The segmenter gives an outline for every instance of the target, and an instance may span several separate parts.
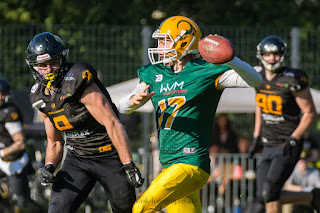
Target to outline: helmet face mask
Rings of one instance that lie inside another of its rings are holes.
[[[35,79],[49,88],[51,85],[55,85],[61,81],[63,77],[64,73],[65,64],[67,60],[69,49],[67,48],[59,37],[53,34],[48,32],[44,32],[36,35],[30,42],[27,49],[27,55],[26,62],[31,70]],[[46,74],[41,74],[39,71],[38,65],[42,64],[52,60],[59,58],[59,68],[50,72]]]
[[[198,54],[198,44],[201,38],[201,33],[200,29],[197,24],[190,19],[186,17],[180,16],[173,16],[163,21],[157,30],[152,34],[152,38],[158,39],[158,48],[148,48],[148,54],[151,64],[157,64],[162,63],[165,65],[172,65],[172,62],[179,60],[185,56],[189,54]],[[160,45],[161,40],[164,40],[164,45]],[[171,45],[167,44],[167,41],[171,41]]]
[[[1,107],[6,103],[9,101],[10,95],[9,96],[10,92],[10,84],[6,79],[2,78],[0,78],[0,91],[1,95],[0,102],[0,107]]]
[[[280,37],[271,35],[264,38],[257,46],[257,56],[256,56],[260,61],[264,67],[272,72],[277,72],[283,65],[284,67],[284,62],[287,51],[287,45]],[[274,63],[269,63],[264,60],[263,55],[267,53],[272,53],[280,55],[280,59],[278,62]]]

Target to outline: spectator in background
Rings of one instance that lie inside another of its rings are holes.
[[[217,116],[215,120],[213,137],[210,145],[209,152],[212,153],[238,153],[237,136],[237,135],[236,131],[232,128],[230,119],[229,118],[227,114],[223,113],[222,113],[218,115]]]
[[[299,192],[306,191],[310,191],[314,188],[320,188],[320,172],[318,169],[309,167],[308,164],[308,159],[310,159],[311,153],[310,153],[303,151],[301,154],[301,159],[298,161],[296,166],[293,172],[284,185],[284,189],[288,191],[294,191]],[[294,213],[301,213],[308,212],[313,213],[313,210],[308,203],[297,203],[299,204],[286,205],[284,206],[284,210],[289,213],[289,212]]]
[[[250,144],[250,139],[248,137],[244,136],[240,136],[238,140],[238,150],[240,154],[247,154],[249,150]]]
[[[305,152],[305,155],[309,156],[305,160],[309,163],[307,164],[312,164],[312,165],[316,163],[319,159],[319,151],[317,141],[316,141],[310,136],[309,132],[306,132],[303,136],[303,152]]]
[[[25,211],[34,213],[41,212],[39,205],[34,202],[30,197],[30,190],[28,184],[28,176],[31,170],[33,172],[27,153],[24,135],[22,131],[22,115],[18,107],[14,104],[8,101],[9,100],[10,86],[9,82],[5,78],[0,78],[0,159],[0,177],[7,176],[11,193],[17,198],[17,206],[15,211]]]

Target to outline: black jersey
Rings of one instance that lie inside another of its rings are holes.
[[[97,77],[97,72],[89,64],[83,63],[76,63],[74,64],[68,64],[68,70],[60,86],[56,87],[51,95],[46,95],[45,90],[46,86],[38,82],[31,88],[30,98],[33,106],[48,116],[56,129],[65,133],[66,137],[66,147],[72,152],[84,157],[93,157],[109,155],[115,152],[115,150],[104,126],[97,122],[84,105],[80,101],[84,91],[94,81],[110,103],[116,115],[120,116],[115,106],[112,102],[109,94]]]
[[[14,143],[10,134],[6,128],[6,126],[5,128],[6,123],[15,122],[21,122],[22,125],[22,120],[23,120],[21,111],[19,109],[15,104],[11,103],[7,103],[1,107],[0,110],[0,149],[2,149],[9,146],[13,143]],[[8,156],[1,158],[4,160],[9,161],[13,161],[18,159],[23,155],[24,151],[20,151],[22,152],[17,152]]]
[[[261,108],[262,116],[262,123],[261,134],[263,142],[271,145],[280,143],[294,131],[299,124],[301,111],[295,100],[294,92],[302,90],[308,86],[308,76],[301,70],[284,67],[279,70],[274,78],[269,82],[265,77],[265,70],[261,69],[260,73],[263,78],[262,84],[256,88],[256,99],[257,105]]]

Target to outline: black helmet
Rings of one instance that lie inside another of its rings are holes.
[[[65,64],[67,61],[69,50],[63,42],[59,37],[49,32],[44,32],[36,35],[30,42],[28,46],[26,51],[27,55],[26,62],[32,71],[35,79],[48,86],[52,84],[57,84],[62,78],[65,72]],[[41,75],[38,71],[37,65],[56,58],[60,58],[60,67],[58,70],[45,75]]]
[[[9,98],[10,89],[10,85],[9,81],[8,81],[5,79],[0,77],[0,92],[5,94],[6,95],[5,99],[0,100],[0,108],[4,103],[8,102]]]
[[[272,35],[265,37],[257,46],[257,57],[265,67],[267,69],[271,71],[275,71],[279,69],[282,65],[283,67],[285,57],[287,52],[287,45],[280,37]],[[278,63],[274,64],[269,64],[264,61],[262,57],[262,56],[267,53],[277,53],[281,55],[280,61]]]

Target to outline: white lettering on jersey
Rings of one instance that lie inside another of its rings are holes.
[[[268,114],[264,114],[263,112],[262,116],[262,120],[263,119],[265,123],[270,124],[278,124],[283,121],[285,120],[283,116],[276,116]]]
[[[65,146],[67,149],[72,151],[73,150],[75,149],[70,145],[65,145]]]
[[[76,131],[65,132],[67,138],[72,139],[86,138],[86,136],[90,135],[90,133],[88,129],[84,129],[86,130]]]
[[[161,74],[157,75],[156,74],[156,78],[155,82],[161,82],[163,79],[163,75]]]
[[[166,92],[174,90],[178,87],[181,91],[183,89],[184,81],[183,81],[180,83],[174,82],[171,86],[168,84],[164,87],[162,83],[161,85],[160,92],[161,94],[164,90]]]

